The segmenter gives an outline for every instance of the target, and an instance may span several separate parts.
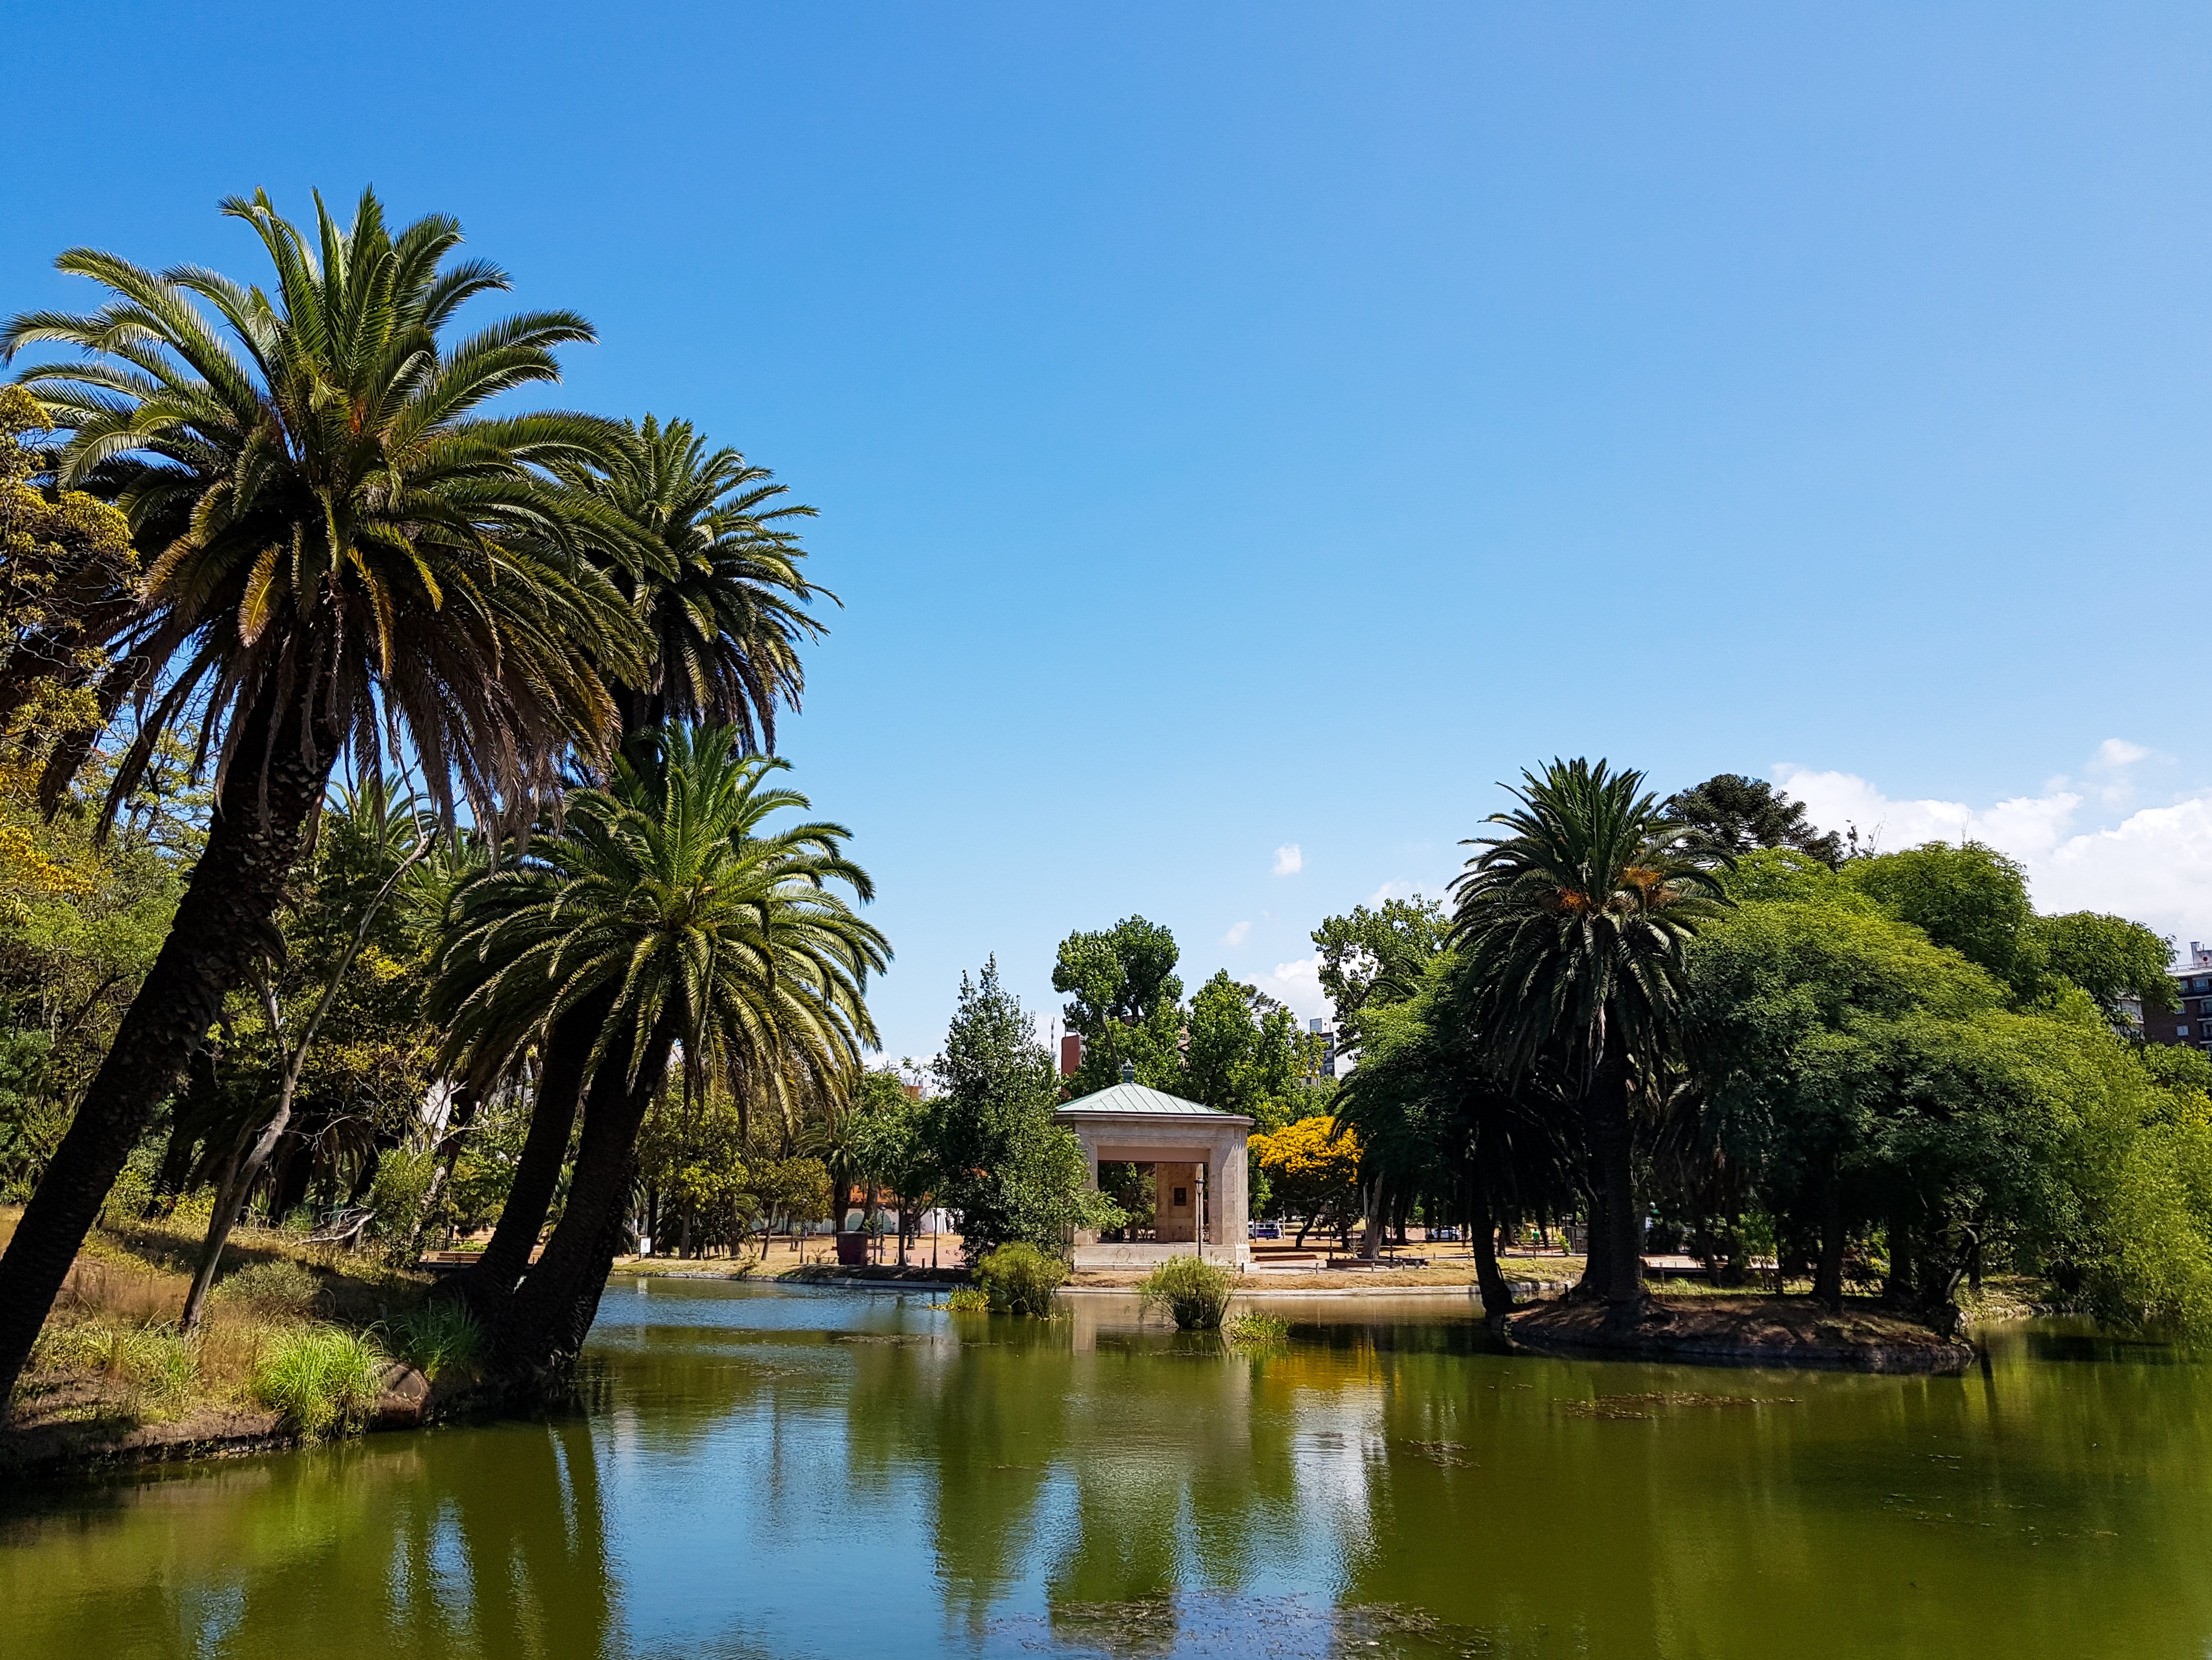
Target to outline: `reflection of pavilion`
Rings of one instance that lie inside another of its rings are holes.
[[[1059,1108],[1054,1120],[1073,1131],[1083,1144],[1090,1181],[1095,1188],[1100,1161],[1151,1165],[1154,1172],[1156,1221],[1153,1243],[1100,1243],[1093,1232],[1078,1234],[1074,1260],[1077,1267],[1146,1266],[1174,1255],[1195,1253],[1240,1264],[1249,1261],[1246,1140],[1253,1121],[1134,1084],[1131,1068],[1125,1064],[1122,1082]]]

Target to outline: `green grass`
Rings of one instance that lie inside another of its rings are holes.
[[[1012,1242],[1000,1246],[976,1262],[973,1271],[974,1282],[987,1298],[992,1311],[1020,1313],[1039,1316],[1050,1316],[1054,1292],[1068,1278],[1067,1263],[1024,1242]]]
[[[277,1335],[263,1353],[253,1378],[253,1395],[264,1406],[281,1412],[303,1437],[317,1439],[334,1431],[362,1426],[377,1397],[379,1376],[387,1359],[368,1335],[318,1323]]]
[[[484,1332],[465,1306],[457,1302],[440,1300],[385,1322],[381,1332],[392,1357],[416,1369],[433,1382],[459,1377],[475,1377],[485,1356]]]
[[[321,1298],[321,1283],[311,1271],[298,1262],[283,1258],[250,1262],[217,1280],[210,1297],[270,1319],[306,1318],[314,1312]]]
[[[1221,1328],[1234,1290],[1235,1278],[1226,1268],[1194,1256],[1170,1256],[1139,1282],[1137,1288],[1145,1305],[1166,1308],[1179,1329],[1212,1330]]]
[[[988,1313],[991,1307],[990,1298],[981,1288],[972,1285],[958,1286],[951,1292],[945,1305],[950,1310],[959,1313]]]

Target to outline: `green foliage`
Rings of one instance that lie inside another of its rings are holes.
[[[1670,797],[1664,805],[1668,816],[1689,827],[1707,847],[1737,858],[1758,849],[1787,848],[1830,868],[1844,860],[1844,839],[1834,831],[1823,832],[1808,822],[1806,807],[1766,781],[1741,775],[1721,774]]]
[[[593,337],[583,319],[560,311],[513,316],[469,339],[448,331],[459,307],[507,283],[489,263],[447,264],[462,236],[450,217],[428,216],[393,233],[374,192],[364,192],[349,227],[318,206],[312,235],[278,216],[264,194],[222,204],[260,240],[274,280],[252,288],[197,266],[154,272],[93,248],[67,251],[57,265],[110,289],[113,308],[84,315],[26,313],[0,329],[0,355],[37,343],[77,348],[82,358],[35,366],[22,376],[70,435],[55,460],[58,483],[98,483],[132,505],[139,541],[160,550],[134,605],[119,617],[164,692],[141,730],[150,739],[199,693],[224,731],[281,684],[377,773],[385,742],[427,760],[429,788],[443,800],[457,774],[488,824],[517,790],[551,785],[573,735],[594,735],[605,723],[599,669],[635,660],[642,642],[623,596],[590,566],[564,556],[566,504],[533,464],[602,447],[605,423],[558,411],[487,418],[483,405],[507,391],[557,380],[556,347]],[[117,778],[124,794],[136,783],[140,751],[131,751]],[[325,666],[313,689],[295,679],[311,661]]]
[[[1218,971],[1191,997],[1182,1073],[1176,1092],[1206,1105],[1266,1122],[1286,1122],[1305,1102],[1308,1077],[1318,1068],[1321,1040],[1300,1031],[1293,1012],[1249,986],[1232,981],[1225,971]]]
[[[1054,1059],[1035,1038],[1033,1021],[1015,997],[1001,986],[994,958],[975,981],[963,975],[957,1010],[933,1070],[943,1091],[927,1104],[921,1134],[941,1177],[936,1199],[953,1213],[971,1257],[1008,1242],[1023,1241],[1055,1255],[1064,1250],[1073,1231],[1119,1226],[1122,1213],[1091,1189],[1081,1145],[1072,1133],[1052,1121],[1060,1096]]]
[[[380,1374],[388,1360],[371,1337],[332,1325],[309,1325],[279,1333],[271,1338],[253,1373],[252,1393],[263,1405],[282,1413],[299,1433],[312,1440],[335,1431],[362,1428],[375,1403]]]
[[[975,1284],[957,1286],[949,1295],[945,1306],[954,1313],[988,1313],[992,1307],[989,1295]]]
[[[835,1095],[876,1035],[864,998],[866,976],[887,965],[888,944],[832,887],[872,899],[872,881],[842,851],[849,832],[834,823],[768,824],[775,814],[810,806],[799,792],[770,785],[788,763],[739,752],[732,728],[663,729],[656,753],[637,748],[620,763],[611,787],[574,792],[562,830],[532,839],[527,856],[471,879],[459,892],[431,998],[432,1014],[449,1025],[448,1066],[493,1067],[532,1034],[587,999],[612,990],[617,1005],[599,1031],[588,1065],[613,1061],[635,1077],[648,1055],[679,1043],[696,1089],[711,1072],[785,1110],[797,1091]]]
[[[2129,998],[2137,1000],[2144,1012],[2171,1012],[2178,1004],[2170,970],[2174,941],[2143,926],[2114,915],[2079,912],[2031,919],[2027,942],[2047,977],[2075,985],[2089,995],[2116,1028],[2127,1023],[2123,1006]]]
[[[139,1408],[159,1410],[180,1404],[191,1392],[199,1373],[197,1349],[170,1328],[94,1322],[52,1323],[40,1332],[35,1353],[38,1365],[94,1371],[129,1387]]]
[[[1055,990],[1070,995],[1063,1011],[1067,1028],[1084,1037],[1084,1059],[1072,1085],[1076,1095],[1096,1091],[1118,1082],[1124,1061],[1134,1066],[1136,1083],[1171,1091],[1181,1085],[1182,1016],[1179,1004],[1183,985],[1174,971],[1180,954],[1170,930],[1133,915],[1102,932],[1071,933],[1059,946],[1053,982]]]
[[[247,1263],[217,1281],[211,1294],[216,1300],[265,1319],[303,1319],[313,1312],[322,1299],[322,1286],[312,1272],[290,1259],[277,1258]]]
[[[1169,1256],[1139,1281],[1137,1287],[1145,1307],[1160,1307],[1170,1313],[1179,1330],[1220,1329],[1233,1294],[1235,1278],[1224,1267],[1192,1255],[1178,1255]]]
[[[1067,1279],[1068,1267],[1063,1257],[1040,1250],[1026,1241],[1016,1240],[1000,1245],[977,1260],[971,1271],[974,1286],[982,1292],[992,1311],[1042,1316],[1050,1315],[1054,1292]]]
[[[1404,999],[1419,984],[1431,960],[1443,949],[1451,923],[1440,903],[1417,894],[1407,899],[1386,899],[1376,909],[1359,904],[1346,915],[1328,917],[1310,935],[1321,958],[1319,982],[1332,1005],[1340,1037],[1347,1048],[1359,1045],[1362,1014],[1370,999],[1382,1003]]]
[[[2015,989],[2031,989],[2039,964],[2022,956],[2033,915],[2023,871],[2016,861],[1980,843],[1971,842],[1957,846],[1936,842],[1910,849],[1850,861],[1843,871],[1846,881],[1881,904],[1889,914],[1921,929],[1936,945],[1952,949]]]
[[[1609,1063],[1655,1062],[1679,1044],[1680,967],[1685,946],[1700,927],[1725,912],[1721,886],[1709,865],[1683,847],[1681,830],[1643,789],[1643,775],[1579,760],[1552,763],[1541,777],[1525,773],[1517,809],[1491,817],[1509,833],[1468,842],[1482,850],[1455,884],[1455,933],[1467,962],[1468,994],[1478,1011],[1474,1023],[1501,1070],[1521,1072],[1545,1055],[1557,1056],[1574,1075],[1587,1077]]]
[[[416,1369],[433,1382],[456,1377],[474,1377],[486,1354],[485,1334],[464,1304],[441,1298],[386,1322],[382,1330],[392,1357]]]

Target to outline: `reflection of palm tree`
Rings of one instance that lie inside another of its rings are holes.
[[[1632,1081],[1679,1045],[1685,942],[1724,902],[1711,871],[1684,851],[1684,827],[1667,818],[1637,771],[1618,774],[1580,760],[1553,763],[1541,777],[1524,773],[1518,808],[1490,818],[1510,833],[1468,843],[1485,849],[1455,883],[1454,939],[1463,953],[1474,1025],[1497,1070],[1517,1079],[1542,1067],[1557,1069],[1583,1114],[1593,1169],[1590,1280],[1619,1310],[1633,1306],[1641,1296],[1641,1260],[1633,1192],[1629,1096]]]

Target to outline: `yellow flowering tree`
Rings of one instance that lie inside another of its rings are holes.
[[[1301,1219],[1296,1241],[1302,1245],[1311,1225],[1321,1221],[1340,1233],[1359,1211],[1358,1170],[1360,1150],[1357,1134],[1348,1128],[1337,1132],[1331,1116],[1317,1115],[1294,1121],[1273,1134],[1249,1137],[1249,1146],[1271,1182],[1273,1207]]]

